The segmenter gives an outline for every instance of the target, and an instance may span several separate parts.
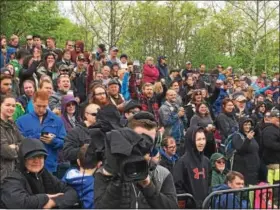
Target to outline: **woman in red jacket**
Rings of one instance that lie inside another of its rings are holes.
[[[153,64],[154,60],[152,57],[147,57],[144,65],[143,66],[143,74],[142,83],[148,83],[146,82],[154,84],[156,80],[157,81],[159,77],[159,72],[155,65]]]

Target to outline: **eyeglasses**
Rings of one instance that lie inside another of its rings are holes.
[[[176,144],[175,146],[170,146],[166,148],[170,149],[175,149],[176,148]]]
[[[73,47],[75,45],[70,45],[68,44],[67,46]]]
[[[71,102],[67,104],[67,107],[73,106],[77,105],[73,102]]]
[[[97,113],[91,113],[87,112],[87,114],[89,114],[95,117],[97,116]]]
[[[221,164],[225,164],[225,161],[223,160],[217,160],[216,163]]]
[[[66,69],[63,69],[59,71],[63,72],[68,72],[70,70]]]
[[[107,95],[106,94],[105,92],[103,92],[95,94],[95,96]]]

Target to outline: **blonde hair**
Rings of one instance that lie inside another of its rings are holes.
[[[16,35],[14,34],[10,37],[10,41],[15,41],[13,40],[18,39],[20,38]]]
[[[162,93],[163,91],[162,83],[160,82],[155,82],[153,89],[156,94]]]
[[[148,61],[154,61],[154,58],[152,57],[147,57],[145,61],[145,63],[146,65]]]

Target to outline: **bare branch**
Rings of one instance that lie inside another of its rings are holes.
[[[261,40],[266,36],[278,30],[278,26],[277,28],[272,29],[267,33],[256,39],[256,43],[257,42]]]
[[[231,5],[235,7],[240,10],[242,10],[253,22],[257,21],[255,19],[251,14],[246,11],[247,7],[246,9],[238,6],[232,2],[231,1],[227,1],[231,4],[233,4]]]
[[[100,19],[105,25],[109,30],[110,27],[107,23],[99,12],[95,5],[94,5],[93,1],[90,1],[90,2],[92,5],[94,10],[98,15]]]

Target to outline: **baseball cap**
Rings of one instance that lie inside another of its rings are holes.
[[[246,101],[247,100],[245,96],[244,95],[240,95],[234,100],[241,102],[242,101]]]
[[[115,51],[119,51],[117,47],[114,46],[110,48],[112,49],[110,50]]]
[[[265,95],[272,94],[273,94],[273,91],[271,90],[266,90],[265,93]]]
[[[273,78],[272,81],[273,82],[278,82],[277,78]]]
[[[134,100],[130,100],[126,102],[124,108],[124,112],[129,112],[130,110],[138,107],[140,110],[142,108],[140,103],[138,101]]]
[[[80,61],[81,60],[85,60],[85,56],[83,54],[79,54],[81,55],[78,55],[77,59]]]
[[[186,64],[191,64],[191,61],[187,61]]]
[[[280,115],[280,111],[277,109],[272,109],[271,112],[270,117],[278,117],[279,119]]]
[[[108,86],[111,86],[109,85],[115,84],[120,85],[120,84],[116,79],[112,79],[108,82]]]
[[[24,158],[27,159],[38,156],[42,155],[47,156],[48,156],[47,152],[43,150],[36,150],[38,151],[33,151],[27,154],[27,156],[26,154]]]
[[[32,39],[33,39],[33,36],[31,35],[27,35],[26,38],[27,40]]]

